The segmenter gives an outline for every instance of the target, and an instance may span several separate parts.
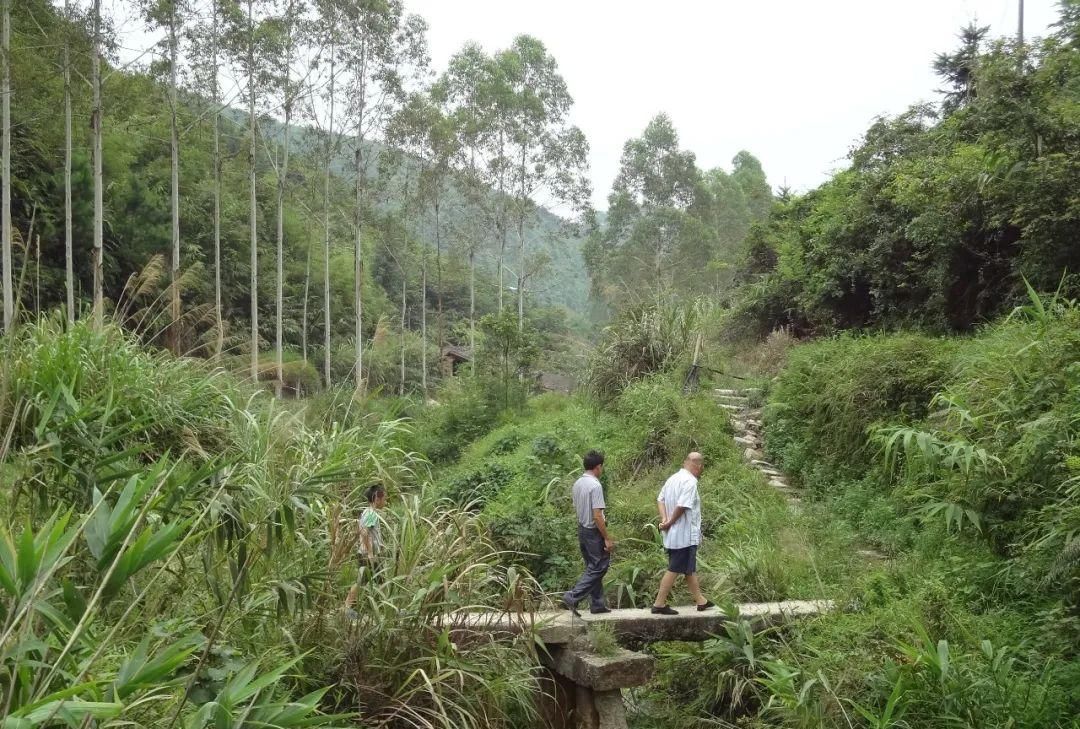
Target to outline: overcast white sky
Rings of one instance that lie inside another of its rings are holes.
[[[449,57],[467,41],[478,41],[490,52],[507,46],[514,36],[525,32],[541,39],[556,58],[576,102],[571,117],[588,137],[595,206],[604,210],[624,142],[642,131],[652,116],[663,110],[672,117],[684,147],[696,152],[701,168],[726,167],[741,148],[759,157],[774,188],[786,184],[800,192],[815,187],[846,163],[846,154],[875,116],[899,113],[915,102],[936,99],[939,83],[930,66],[936,52],[954,49],[958,30],[972,20],[991,27],[992,37],[1015,34],[1019,0],[665,0],[404,0],[408,10],[428,19],[433,71],[442,72]],[[1056,0],[1025,0],[1026,37],[1044,36],[1058,16]],[[150,44],[141,34],[142,24],[128,16],[122,31],[134,49]],[[130,14],[130,0],[109,0],[116,18]]]
[[[917,101],[935,99],[938,84],[930,66],[935,52],[953,49],[958,29],[972,19],[989,26],[994,36],[1016,32],[1018,0],[665,0],[405,0],[408,9],[427,18],[433,63],[441,71],[450,55],[469,39],[480,42],[488,51],[507,46],[514,35],[528,33],[542,39],[557,60],[576,102],[572,117],[590,139],[594,204],[604,209],[625,139],[639,134],[652,116],[663,110],[672,117],[684,146],[697,154],[700,167],[727,166],[741,148],[760,158],[772,184],[803,190],[816,186],[844,164],[848,150],[876,115],[898,113]],[[1055,0],[1026,0],[1025,35],[1043,35],[1057,16]]]

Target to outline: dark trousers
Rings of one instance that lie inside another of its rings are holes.
[[[604,607],[603,579],[609,569],[610,556],[605,549],[604,540],[597,528],[586,528],[579,525],[578,532],[580,549],[585,565],[585,570],[576,585],[562,596],[566,605],[575,606],[588,595],[591,601],[591,608],[595,609]]]

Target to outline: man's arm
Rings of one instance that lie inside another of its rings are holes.
[[[684,485],[677,490],[676,506],[666,522],[660,526],[661,530],[669,529],[682,518],[682,516],[695,504],[696,487],[690,487]]]
[[[682,517],[688,509],[685,507],[680,505],[676,506],[669,519],[661,523],[659,527],[661,531],[665,531],[669,529],[682,518]]]
[[[607,530],[607,526],[603,508],[594,508],[592,511],[594,520],[596,524],[596,527],[606,542],[610,541],[610,540]]]
[[[613,548],[614,543],[607,531],[607,525],[604,510],[606,506],[604,499],[602,490],[598,488],[593,494],[592,503],[592,514],[597,529],[604,540],[605,548],[606,552],[611,552]]]

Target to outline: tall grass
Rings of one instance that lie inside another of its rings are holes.
[[[530,711],[535,682],[527,650],[454,633],[439,617],[476,604],[508,606],[531,595],[528,577],[502,569],[470,516],[448,507],[425,519],[434,506],[422,498],[425,461],[404,448],[405,421],[360,417],[334,426],[292,410],[208,364],[150,352],[112,326],[97,333],[84,324],[44,318],[0,339],[0,500],[6,515],[0,533],[0,684],[4,685],[0,721],[5,727],[88,726],[104,721],[159,726],[309,726],[331,723],[406,726],[498,726]],[[386,580],[364,593],[363,620],[351,628],[339,617],[356,536],[351,532],[360,489],[377,478],[401,496],[392,513],[398,558]],[[369,702],[355,697],[385,694],[385,701]]]
[[[605,401],[616,396],[631,383],[650,374],[667,372],[682,360],[688,359],[695,345],[696,336],[700,333],[712,308],[712,303],[703,299],[687,303],[670,301],[659,306],[651,305],[628,310],[615,322],[606,328],[590,359],[586,380],[589,389]]]
[[[807,508],[821,538],[844,528],[889,554],[889,561],[869,564],[866,574],[846,589],[860,613],[830,617],[800,627],[780,651],[769,680],[773,719],[791,726],[809,718],[823,726],[1070,727],[1080,713],[1075,687],[1080,668],[1075,652],[1080,636],[1075,612],[1080,600],[1080,513],[1077,509],[1080,429],[1080,310],[1073,302],[1033,296],[1030,304],[971,338],[946,340],[906,334],[838,338],[796,347],[773,392],[767,412],[767,446],[816,496]]]

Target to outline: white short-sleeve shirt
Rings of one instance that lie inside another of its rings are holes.
[[[676,473],[668,478],[660,492],[657,500],[664,503],[666,512],[670,516],[679,505],[686,509],[682,517],[665,532],[662,532],[665,549],[680,549],[701,544],[701,506],[698,490],[698,479],[684,468]]]

